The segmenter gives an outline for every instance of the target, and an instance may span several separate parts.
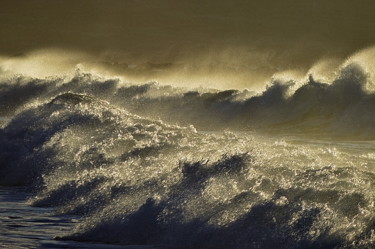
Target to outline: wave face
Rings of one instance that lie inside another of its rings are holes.
[[[374,112],[375,96],[368,88],[368,76],[358,65],[352,64],[344,68],[331,84],[316,82],[312,77],[303,86],[295,87],[296,83],[275,81],[261,94],[235,90],[221,91],[207,90],[193,91],[150,83],[142,85],[127,84],[115,79],[105,79],[81,72],[72,78],[35,79],[18,76],[4,80],[0,84],[2,127],[0,131],[0,185],[27,185],[36,195],[29,202],[34,206],[56,207],[59,213],[82,215],[82,220],[73,232],[62,238],[85,241],[101,241],[110,243],[159,245],[168,248],[373,248],[375,240],[374,188],[375,180],[375,168],[374,145],[371,141],[353,142],[339,140],[315,140],[308,136],[285,138],[286,133],[343,138],[369,139],[374,137]],[[273,136],[263,135],[272,130]]]

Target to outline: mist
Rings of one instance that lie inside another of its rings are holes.
[[[0,53],[4,56],[27,56],[41,50],[59,50],[57,59],[75,61],[86,62],[86,67],[90,64],[111,65],[110,72],[119,73],[126,71],[139,81],[157,80],[162,82],[195,87],[199,86],[224,89],[233,88],[261,88],[273,75],[292,74],[298,77],[303,76],[318,63],[329,63],[330,67],[334,67],[351,55],[374,44],[375,35],[372,31],[375,21],[371,11],[374,3],[369,1],[344,2],[340,1],[233,1],[173,1],[169,0],[153,1],[146,0],[106,1],[15,1],[4,0],[0,4]],[[137,74],[136,70],[128,70],[137,67],[142,73]],[[183,80],[180,76],[189,76],[190,80]]]

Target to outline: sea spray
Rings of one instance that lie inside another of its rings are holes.
[[[372,124],[374,95],[363,88],[369,78],[358,65],[348,65],[332,84],[316,82],[312,77],[295,91],[289,92],[293,82],[286,83],[275,81],[262,93],[244,99],[244,91],[191,91],[152,83],[141,85],[126,84],[117,79],[105,79],[80,72],[71,79],[37,79],[17,77],[2,82],[1,96],[16,96],[16,101],[9,97],[0,99],[3,107],[12,102],[12,107],[4,110],[9,119],[0,132],[0,180],[2,185],[26,185],[37,194],[29,201],[32,206],[55,207],[60,214],[80,214],[83,218],[72,233],[65,235],[64,239],[99,241],[111,243],[159,245],[163,247],[207,248],[371,248],[374,244],[374,168],[373,145],[372,141],[355,142],[340,140],[318,140],[316,136],[357,137],[365,140],[375,135]],[[273,136],[261,134],[272,129]]]
[[[370,76],[357,64],[352,63],[342,68],[335,80],[331,83],[319,82],[311,76],[303,84],[292,81],[273,80],[263,92],[256,94],[250,94],[246,91],[232,90],[219,91],[211,90],[190,90],[160,85],[155,82],[141,85],[135,85],[124,83],[118,79],[106,79],[79,71],[71,78],[55,78],[40,80],[21,76],[3,79],[1,83],[1,116],[11,116],[29,105],[45,103],[58,95],[69,92],[93,97],[109,103],[117,108],[126,110],[132,113],[153,119],[160,119],[165,122],[185,126],[193,125],[200,130],[222,130],[226,129],[235,130],[280,133],[309,134],[313,136],[326,136],[340,138],[371,139],[375,136],[373,108],[375,104],[375,94],[367,88],[371,83]]]

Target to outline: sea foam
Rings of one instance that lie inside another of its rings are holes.
[[[154,83],[134,85],[115,79],[105,79],[81,71],[72,78],[37,79],[20,76],[4,79],[0,85],[0,102],[2,115],[7,117],[0,132],[0,185],[25,185],[36,194],[30,201],[31,205],[56,208],[58,213],[82,215],[82,219],[74,231],[62,238],[85,241],[100,241],[109,243],[158,245],[162,247],[207,248],[369,248],[374,245],[374,169],[373,144],[367,140],[374,137],[374,93],[365,88],[370,81],[364,70],[356,64],[348,64],[332,83],[317,82],[312,76],[300,86],[294,87],[296,82],[273,81],[265,91],[255,95],[245,91],[188,90]],[[329,136],[335,138],[330,140],[318,140]],[[354,143],[351,138],[363,139]],[[263,134],[272,131],[272,136]]]

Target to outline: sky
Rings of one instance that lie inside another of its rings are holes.
[[[119,65],[135,65],[146,64],[153,69],[152,77],[156,77],[155,69],[166,72],[184,71],[186,75],[210,76],[206,81],[208,82],[216,76],[229,82],[225,87],[246,87],[256,84],[280,72],[293,71],[303,75],[318,62],[327,61],[334,67],[347,57],[363,49],[375,45],[375,26],[375,1],[347,0],[318,0],[314,1],[298,0],[229,1],[215,0],[74,0],[0,0],[0,55],[11,57],[33,54],[37,51],[58,51],[57,58],[64,51],[75,52],[85,54],[85,60]]]

